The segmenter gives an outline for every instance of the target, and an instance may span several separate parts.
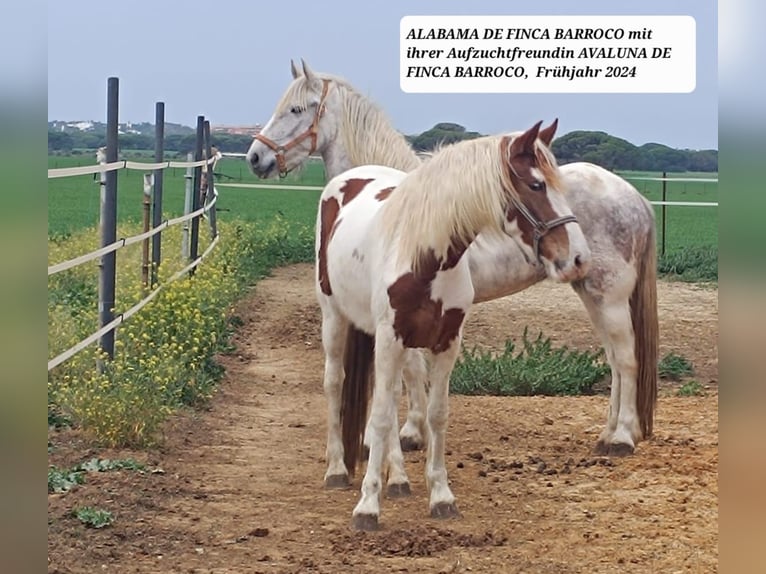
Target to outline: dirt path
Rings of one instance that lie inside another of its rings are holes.
[[[68,465],[94,456],[111,457],[132,456],[146,462],[155,472],[89,473],[86,484],[64,495],[49,495],[49,572],[261,572],[265,573],[458,572],[592,573],[625,572],[717,572],[718,559],[718,492],[717,291],[672,283],[660,284],[661,352],[674,351],[693,361],[697,379],[708,389],[703,397],[676,397],[671,387],[662,388],[653,440],[641,444],[635,456],[624,459],[595,458],[590,451],[603,424],[606,396],[567,398],[452,398],[448,441],[448,470],[463,518],[444,522],[429,519],[421,453],[406,454],[413,496],[400,500],[382,500],[381,532],[357,534],[349,529],[351,511],[357,499],[359,477],[350,491],[323,490],[325,405],[321,385],[323,359],[319,349],[319,316],[313,293],[311,265],[298,265],[278,270],[274,277],[260,283],[237,311],[246,324],[236,338],[237,352],[223,358],[228,373],[208,412],[180,416],[169,426],[163,449],[148,453],[89,451],[74,432],[60,436],[50,462]],[[501,346],[507,336],[519,337],[526,324],[535,335],[539,328],[556,342],[587,349],[597,345],[584,311],[569,287],[544,283],[513,297],[477,306],[466,329],[466,344]],[[110,508],[116,523],[102,530],[87,530],[70,515],[72,508],[87,504]]]

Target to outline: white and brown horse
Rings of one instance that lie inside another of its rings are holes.
[[[428,440],[426,471],[432,517],[457,516],[456,500],[449,487],[444,458],[448,408],[449,377],[460,349],[463,323],[475,298],[468,259],[462,256],[480,233],[492,237],[504,235],[531,260],[539,261],[549,277],[562,282],[582,279],[591,257],[588,244],[561,191],[556,161],[545,144],[553,130],[540,131],[539,123],[525,132],[470,140],[442,149],[427,162],[409,173],[381,166],[359,166],[336,176],[327,184],[321,196],[316,231],[316,291],[322,314],[322,338],[326,356],[324,382],[329,398],[344,393],[344,445],[327,445],[330,464],[344,464],[338,457],[346,456],[346,470],[353,472],[367,417],[368,383],[375,381],[369,420],[369,456],[360,499],[353,512],[353,527],[366,530],[378,528],[384,456],[401,456],[395,423],[396,399],[404,367],[417,348],[430,353],[430,388],[427,412]],[[407,474],[395,478],[408,488]]]
[[[569,203],[588,240],[592,255],[589,274],[572,285],[584,304],[606,352],[611,369],[611,392],[606,423],[596,445],[596,453],[615,455],[631,454],[639,441],[652,435],[656,397],[658,340],[656,285],[655,223],[652,206],[629,183],[609,171],[589,163],[576,163],[560,166],[560,175]],[[284,174],[300,166],[314,151],[322,155],[329,179],[354,166],[376,164],[410,172],[422,163],[402,134],[392,126],[381,109],[342,78],[313,72],[304,62],[300,71],[290,62],[293,78],[267,124],[251,145],[246,158],[254,173],[265,178]],[[545,277],[545,269],[506,238],[480,235],[466,253],[477,303],[525,290]],[[404,372],[410,406],[408,417],[399,434],[404,448],[422,446],[424,440],[425,370],[415,362]],[[340,413],[332,410],[341,401],[329,396],[328,446],[330,445]]]

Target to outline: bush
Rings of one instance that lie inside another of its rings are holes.
[[[680,381],[683,377],[693,375],[693,367],[691,362],[684,357],[675,353],[671,352],[665,355],[659,362],[658,367],[658,373],[661,378],[676,381]]]
[[[688,247],[668,253],[658,258],[658,273],[668,278],[688,282],[718,282],[718,247],[706,246],[698,246],[696,247]]]
[[[116,330],[114,360],[109,361],[95,346],[85,349],[48,373],[48,421],[64,419],[80,426],[104,446],[142,446],[155,441],[165,419],[179,407],[203,405],[210,397],[223,372],[214,355],[225,348],[231,328],[228,318],[234,303],[251,283],[266,274],[276,265],[313,258],[313,232],[307,228],[291,233],[285,221],[276,220],[267,226],[243,223],[221,223],[221,242],[190,278],[186,276],[167,285],[168,278],[186,263],[167,254],[180,252],[180,234],[163,233],[163,251],[167,259],[158,270],[159,282],[165,286],[155,299]],[[50,356],[55,356],[97,329],[97,301],[91,286],[98,282],[94,263],[54,275],[49,281],[48,326]],[[140,278],[140,250],[124,249],[118,255],[116,307],[118,312],[130,308],[146,294]],[[96,233],[91,230],[73,236],[66,242],[49,242],[49,262],[65,260],[95,248]],[[125,235],[135,234],[138,229],[129,229]]]
[[[593,352],[571,350],[567,347],[554,348],[549,338],[544,338],[541,332],[535,340],[530,340],[525,329],[522,340],[522,349],[514,355],[515,344],[509,339],[502,353],[475,350],[469,351],[464,349],[453,370],[450,382],[450,391],[456,394],[475,395],[577,395],[591,393],[594,385],[606,376],[610,369],[603,361],[603,351]]]

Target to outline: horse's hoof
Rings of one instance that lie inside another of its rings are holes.
[[[593,450],[593,454],[600,456],[607,456],[609,451],[609,446],[604,440],[599,440],[595,446]]]
[[[325,478],[325,488],[330,489],[342,489],[350,487],[350,482],[347,474],[336,474],[334,475],[330,475]]]
[[[379,529],[378,516],[371,514],[359,514],[352,517],[352,529],[359,531],[375,531]]]
[[[442,519],[453,518],[458,518],[461,516],[455,503],[440,502],[432,507],[430,513],[432,518]]]
[[[423,442],[419,440],[415,439],[411,437],[401,437],[400,440],[401,450],[404,452],[419,451],[423,449]]]
[[[635,447],[627,443],[607,443],[603,440],[599,440],[594,449],[594,454],[600,456],[624,457],[634,454]]]
[[[400,498],[407,497],[411,495],[411,490],[409,482],[403,482],[405,483],[396,484],[396,483],[388,485],[387,492],[387,498]]]
[[[634,453],[634,446],[626,443],[617,443],[609,445],[608,454],[610,456],[619,457],[623,457],[631,455]]]

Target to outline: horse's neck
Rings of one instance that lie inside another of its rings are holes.
[[[326,173],[326,179],[329,180],[355,166],[353,165],[349,154],[340,138],[335,138],[332,142],[321,151]]]
[[[364,118],[360,118],[351,125],[345,125],[344,121],[340,121],[339,132],[321,152],[323,158],[328,179],[333,177],[349,169],[362,165],[380,165],[408,172],[416,168],[421,162],[418,156],[405,140],[396,131],[393,127],[381,120],[378,133],[369,133]],[[353,146],[353,150],[348,149],[349,145]]]

